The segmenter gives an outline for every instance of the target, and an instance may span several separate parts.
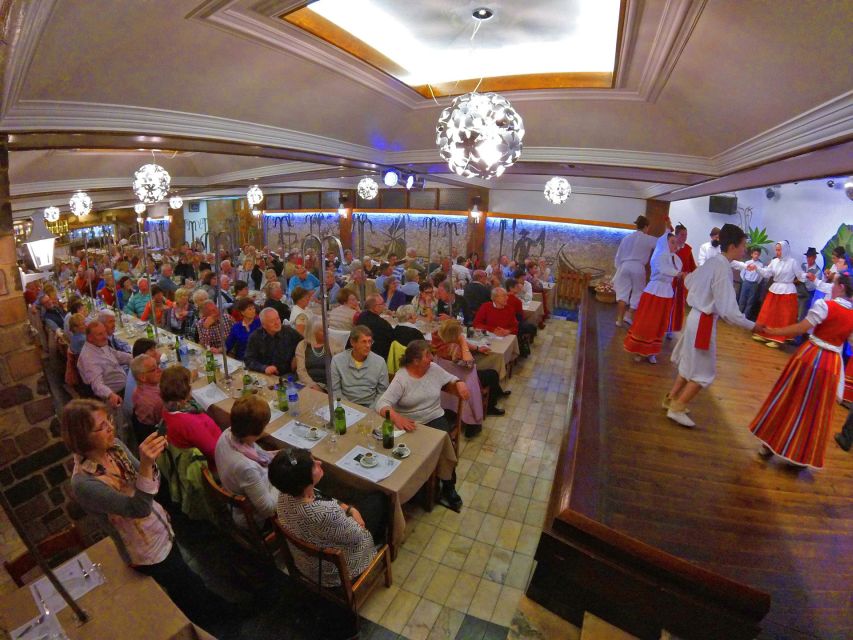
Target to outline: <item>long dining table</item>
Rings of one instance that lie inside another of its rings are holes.
[[[449,481],[457,462],[457,457],[448,433],[422,425],[396,438],[396,443],[405,443],[411,452],[389,476],[377,482],[361,477],[340,465],[341,458],[358,445],[368,448],[372,445],[381,456],[386,454],[381,442],[373,437],[372,430],[381,426],[382,419],[375,411],[344,400],[342,404],[365,415],[348,429],[346,435],[338,436],[336,446],[331,449],[329,433],[311,449],[313,455],[324,463],[326,475],[332,483],[340,483],[356,489],[380,491],[389,497],[390,512],[389,543],[393,554],[406,535],[406,523],[402,506],[436,478]],[[326,427],[325,420],[315,414],[322,406],[328,407],[327,393],[307,387],[299,390],[299,415],[273,413],[271,420],[265,429],[261,444],[272,451],[292,446],[274,437],[274,433],[294,419],[311,426]],[[231,380],[228,384],[222,377],[222,356],[218,355],[217,396],[221,398],[205,407],[206,412],[223,429],[230,427],[232,407],[236,398],[243,394],[242,377],[246,372],[242,362],[228,358]],[[275,397],[274,385],[278,384],[278,378],[258,372],[248,372],[254,382],[252,392],[260,394],[274,409]],[[199,345],[187,342],[190,349],[196,352],[190,357],[189,368],[199,375],[193,383],[194,394],[209,386],[202,364],[204,349]],[[174,335],[161,329],[159,333],[159,341],[165,352],[167,362],[174,363]],[[132,342],[140,337],[138,329],[126,330],[119,332],[120,337]]]

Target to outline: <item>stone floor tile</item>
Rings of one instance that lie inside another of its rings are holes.
[[[457,634],[462,625],[466,615],[464,613],[445,606],[441,611],[435,622],[427,640],[455,640]]]
[[[469,505],[463,509],[459,530],[463,535],[467,534],[469,537],[473,537],[479,529],[485,516],[485,512],[476,510]]]
[[[519,495],[515,495],[511,498],[509,506],[505,515],[505,519],[513,520],[519,522],[523,522],[529,502],[529,499]]]
[[[521,471],[523,465],[526,458],[524,454],[514,450],[511,454],[506,466],[506,470],[518,473]]]
[[[532,572],[535,561],[532,557],[519,553],[515,553],[513,557],[504,583],[518,589],[525,590]]]
[[[448,531],[441,529],[437,529],[427,545],[424,549],[421,555],[434,561],[439,562],[446,552],[449,546],[454,534]]]
[[[466,481],[476,484],[480,483],[488,468],[488,465],[480,462],[472,461],[465,477]]]
[[[531,500],[525,518],[525,523],[537,527],[541,527],[544,521],[545,513],[547,509],[547,503],[535,500]]]
[[[477,489],[473,498],[468,503],[471,508],[484,512],[486,512],[494,494],[494,489],[480,485]]]
[[[520,474],[515,489],[515,494],[527,498],[531,497],[535,483],[536,477],[524,474]]]
[[[494,611],[499,596],[501,591],[501,585],[486,579],[482,579],[468,609],[468,614],[486,620],[490,619]]]
[[[416,607],[402,631],[401,635],[410,640],[426,640],[442,609],[442,606],[423,598]]]
[[[444,565],[439,565],[432,577],[431,581],[423,593],[423,597],[441,605],[445,604],[460,574],[460,570]]]
[[[445,602],[445,606],[466,613],[475,594],[479,586],[481,579],[478,575],[474,575],[469,573],[461,572],[458,577],[456,582],[450,595]]]
[[[489,545],[493,545],[497,539],[503,522],[503,518],[488,513],[483,520],[480,528],[476,535],[475,540]]]
[[[537,478],[535,481],[534,488],[531,497],[536,500],[543,501],[547,501],[550,495],[552,485],[551,481],[544,478]]]
[[[516,548],[516,552],[524,554],[528,556],[533,556],[537,548],[541,531],[541,526],[533,526],[525,524],[522,528]]]
[[[462,514],[449,509],[442,509],[435,509],[442,512],[442,517],[437,526],[442,529],[455,533],[459,530]]]
[[[520,474],[517,472],[504,470],[496,489],[500,491],[512,494],[518,481]]]
[[[474,543],[473,539],[455,533],[445,554],[441,560],[441,564],[456,569],[461,569],[463,566]]]
[[[491,554],[492,546],[479,541],[474,541],[462,568],[464,572],[479,576],[483,574],[489,558]]]
[[[490,514],[495,515],[503,518],[508,510],[512,495],[501,491],[495,491],[495,492],[487,510]]]
[[[515,437],[511,435],[507,435],[502,439],[503,443],[499,446],[494,455],[490,466],[502,468],[500,469],[504,470],[507,464],[509,458],[512,452],[511,448],[514,443]],[[507,442],[511,440],[513,442]]]
[[[485,473],[480,482],[482,486],[488,487],[493,489],[497,488],[504,471],[504,469],[496,466],[490,466],[486,469]]]
[[[545,639],[580,640],[581,630],[523,595],[519,602],[517,610],[511,624],[507,640],[541,640]]]
[[[516,521],[504,519],[501,525],[500,530],[495,545],[504,549],[515,550],[517,543],[522,527],[522,523]]]
[[[494,623],[502,626],[507,627],[511,624],[523,593],[521,590],[507,585],[504,585],[501,589],[496,605],[490,620]]]
[[[497,547],[494,547],[486,566],[483,577],[495,582],[503,584],[505,580],[514,554],[509,550]]]
[[[418,560],[418,554],[404,547],[398,549],[397,558],[393,561],[392,566],[393,579],[395,584],[400,584],[407,578],[412,568]]]
[[[428,558],[421,557],[417,561],[410,572],[408,577],[401,585],[402,589],[419,596],[423,594],[438,566],[438,562]]]
[[[367,619],[377,623],[379,622],[391,603],[396,597],[400,590],[399,583],[394,575],[395,583],[389,588],[375,588],[359,610],[360,615]]]

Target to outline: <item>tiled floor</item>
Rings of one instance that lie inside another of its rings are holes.
[[[507,387],[513,394],[502,403],[506,416],[487,418],[481,436],[463,443],[457,469],[458,489],[466,504],[459,514],[438,506],[428,514],[418,507],[407,509],[410,533],[393,565],[394,586],[374,592],[362,609],[362,615],[382,628],[374,627],[370,638],[401,636],[412,640],[468,638],[539,638],[544,637],[524,617],[518,606],[534,565],[533,557],[538,541],[566,420],[569,378],[573,357],[576,323],[554,320],[537,336],[531,358],[519,361]]]

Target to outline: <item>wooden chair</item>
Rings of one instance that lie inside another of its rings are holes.
[[[458,459],[459,451],[459,444],[462,428],[462,416],[464,399],[459,394],[459,393],[454,383],[447,389],[442,389],[442,392],[455,396],[457,398],[456,421],[452,429],[448,432],[455,452]]]
[[[202,472],[207,493],[213,511],[217,526],[240,546],[257,556],[266,559],[273,560],[275,545],[275,532],[264,534],[256,523],[254,509],[247,498],[233,493],[221,486],[213,476],[209,468],[204,468]],[[243,513],[247,525],[246,529],[238,526],[233,517],[235,511]]]
[[[352,612],[358,625],[358,610],[378,583],[380,576],[384,576],[385,588],[391,587],[392,582],[391,557],[388,545],[382,545],[366,570],[361,575],[354,577],[350,576],[342,551],[332,548],[321,548],[298,538],[282,527],[278,520],[274,518],[273,524],[290,577],[304,585],[307,589],[345,607]],[[336,569],[340,578],[341,585],[337,587],[324,587],[315,580],[317,576],[306,575],[298,569],[290,545],[305,555],[316,560],[316,565],[313,561],[311,566],[319,566],[323,562],[331,563]]]
[[[76,526],[72,525],[70,527],[44,540],[36,546],[51,567],[55,567],[84,550],[86,546],[79,531]],[[37,566],[36,560],[29,551],[10,561],[4,561],[4,567],[17,586],[22,587],[28,582],[24,577]]]

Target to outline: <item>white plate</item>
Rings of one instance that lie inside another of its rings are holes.
[[[372,468],[378,465],[378,460],[374,455],[373,462],[369,464],[364,461],[367,460],[363,457],[359,460],[359,464],[364,467],[367,468]]]

